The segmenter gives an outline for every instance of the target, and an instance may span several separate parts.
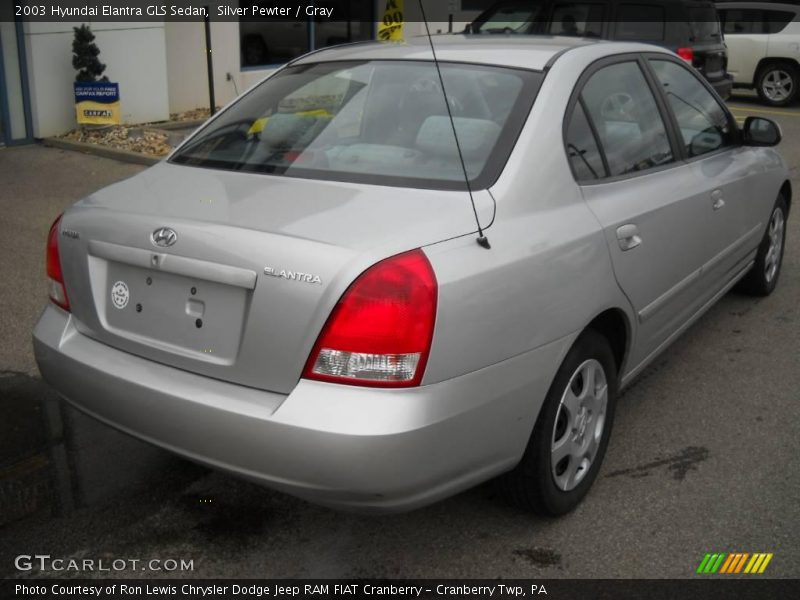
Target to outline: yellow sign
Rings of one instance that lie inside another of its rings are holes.
[[[119,88],[118,83],[98,82],[83,82],[74,84],[75,102],[77,123],[82,124],[107,125],[120,124],[120,111]]]
[[[404,0],[387,0],[383,17],[378,28],[378,39],[382,41],[400,42],[404,41]]]

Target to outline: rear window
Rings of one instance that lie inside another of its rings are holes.
[[[551,35],[558,35],[584,37],[598,37],[602,36],[603,23],[605,16],[605,5],[596,3],[587,3],[573,2],[557,4],[553,10],[547,30]]]
[[[328,62],[286,68],[241,98],[177,152],[171,161],[186,165],[296,177],[438,189],[466,189],[464,175],[437,72],[432,62],[402,61]],[[537,72],[507,68],[448,63],[441,63],[442,74],[471,187],[477,189],[491,186],[505,164],[544,76]]]
[[[653,41],[660,41],[664,39],[665,15],[664,6],[641,4],[621,4],[618,11],[616,38],[620,40]]]
[[[715,8],[711,5],[707,6],[689,8],[690,27],[691,26],[693,41],[697,43],[712,42],[720,42],[722,39],[718,14]]]
[[[542,3],[529,0],[513,0],[511,1],[498,3],[481,16],[481,20],[474,22],[471,29],[471,33],[529,33],[542,10]]]

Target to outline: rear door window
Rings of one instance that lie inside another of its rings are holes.
[[[650,60],[652,65],[668,99],[679,126],[688,157],[694,157],[716,151],[735,143],[735,133],[728,114],[714,97],[688,68],[671,61],[661,60]]]
[[[705,6],[689,8],[689,16],[693,39],[694,43],[701,43],[720,42],[722,38],[717,10],[710,2],[709,5]]]
[[[755,9],[725,9],[720,12],[720,19],[723,21],[724,33],[733,35],[742,34],[762,33],[764,29],[762,18],[762,11]]]
[[[764,19],[765,32],[771,34],[779,33],[784,30],[789,23],[795,18],[795,14],[787,11],[763,10]]]
[[[594,73],[583,88],[581,98],[597,133],[605,155],[611,177],[625,175],[664,165],[674,161],[674,157],[664,121],[652,92],[637,62],[632,61],[606,66]]]
[[[601,37],[606,5],[598,3],[559,3],[554,8],[548,27],[548,33],[555,35],[586,37]]]
[[[619,6],[616,30],[616,39],[621,40],[652,41],[660,41],[664,40],[665,16],[664,7],[656,5],[623,3]]]

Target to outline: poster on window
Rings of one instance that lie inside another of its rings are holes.
[[[75,82],[74,89],[77,124],[110,125],[120,124],[120,108],[119,87],[118,83],[102,82]]]
[[[400,42],[404,41],[404,0],[387,0],[384,13],[378,28],[378,39],[382,41]]]

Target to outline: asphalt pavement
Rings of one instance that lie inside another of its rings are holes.
[[[30,346],[30,332],[47,297],[43,271],[44,243],[49,223],[65,207],[91,191],[140,171],[140,167],[54,149],[35,146],[0,150],[0,207],[3,217],[0,272],[0,422],[0,536],[0,576],[47,575],[15,570],[14,556],[41,552],[60,557],[192,559],[193,570],[169,574],[184,577],[480,577],[490,578],[555,577],[636,578],[691,577],[706,552],[773,552],[769,576],[800,578],[800,218],[790,215],[784,266],[777,291],[765,299],[728,294],[654,363],[620,399],[611,443],[600,476],[583,505],[560,520],[535,517],[503,504],[490,483],[413,513],[389,516],[359,516],[332,511],[187,463],[102,426],[64,406],[38,377]],[[800,107],[767,110],[744,96],[729,103],[738,119],[755,113],[778,120],[785,136],[781,149],[795,175],[800,163]],[[795,214],[800,183],[795,181]]]

